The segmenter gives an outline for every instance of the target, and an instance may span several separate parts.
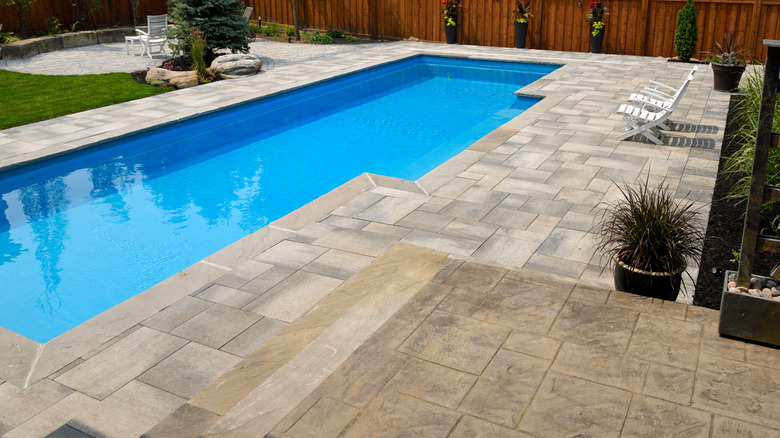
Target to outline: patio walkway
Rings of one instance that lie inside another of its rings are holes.
[[[460,433],[479,423],[485,430],[503,425],[547,437],[530,419],[550,408],[544,391],[564,385],[566,397],[575,397],[580,389],[609,387],[608,424],[596,425],[627,436],[644,412],[672,403],[682,422],[707,433],[729,427],[780,428],[772,409],[778,402],[772,350],[718,339],[713,326],[718,313],[681,304],[636,302],[609,291],[590,233],[595,205],[616,196],[612,181],[633,181],[642,174],[666,179],[680,199],[690,199],[708,213],[729,95],[712,91],[710,68],[701,68],[674,116],[678,123],[660,147],[646,142],[614,140],[624,125],[614,112],[620,102],[651,79],[680,84],[690,67],[650,58],[415,43],[393,43],[274,70],[250,79],[220,82],[42,122],[0,132],[0,167],[14,166],[331,77],[419,53],[565,64],[555,72],[521,90],[546,99],[415,182],[367,174],[42,346],[0,328],[0,434],[41,437],[53,431],[74,436],[132,436],[176,429],[180,417],[206,419],[200,425],[214,434],[256,433],[253,408],[263,399],[248,397],[256,387],[282,392],[280,384],[303,380],[269,378],[278,371],[309,369],[301,352],[310,347],[325,357],[331,334],[345,333],[352,322],[369,321],[347,347],[333,352],[343,364],[356,363],[375,340],[351,356],[377,329],[378,336],[400,323],[413,336],[377,356],[395,356],[401,378],[376,381],[376,391],[356,403],[324,389],[307,398],[338,366],[338,361],[293,393],[302,400],[286,404],[262,427],[292,436],[304,435],[315,414],[331,407],[340,426],[360,433],[364,418],[394,418],[381,412],[380,405],[434,412],[438,425]],[[381,312],[368,305],[374,295],[354,286],[385,252],[396,252],[426,247],[431,269],[411,284],[373,299],[388,302]],[[516,401],[512,414],[479,412],[477,398],[516,359],[529,369],[525,400]],[[237,398],[210,398],[212,382],[224,380],[260,358],[274,362]],[[462,398],[434,398],[412,375],[430,366],[470,388]],[[483,346],[460,342],[464,327],[486,328],[488,351],[453,364],[436,352],[449,351],[448,341],[469,349]],[[584,357],[617,359],[617,373],[640,370],[619,380],[569,369]],[[480,310],[472,295],[503,298],[510,283],[544,298],[524,313],[526,293]],[[380,325],[419,290],[418,301],[431,295],[430,312]],[[581,307],[596,318],[592,340],[577,338],[572,314]],[[473,268],[492,283],[457,286],[446,272]],[[733,402],[717,384],[726,375],[743,406],[726,411],[713,405]],[[324,324],[306,318],[327,311],[330,300],[336,301]],[[658,374],[671,376],[672,389],[659,389]],[[300,404],[285,424],[279,414]],[[761,385],[742,374],[747,371],[763,378]],[[453,336],[430,337],[431,328]],[[562,412],[560,430],[570,421]],[[620,411],[627,419],[616,426]]]

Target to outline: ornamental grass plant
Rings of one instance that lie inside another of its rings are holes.
[[[623,198],[602,205],[600,219],[594,230],[598,237],[597,251],[609,256],[611,261],[615,258],[632,267],[643,271],[675,273],[686,268],[689,261],[698,264],[704,239],[705,232],[703,224],[698,220],[698,211],[691,202],[678,203],[672,190],[663,181],[656,186],[650,186],[649,177],[635,185],[625,184],[617,186]]]

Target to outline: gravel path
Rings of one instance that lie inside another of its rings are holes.
[[[161,65],[162,59],[151,60],[147,57],[131,56],[126,53],[125,43],[109,43],[62,50],[41,54],[30,58],[15,60],[0,60],[0,69],[26,73],[50,75],[75,75],[117,72],[131,72]],[[342,53],[359,51],[374,45],[358,44],[324,45],[279,43],[261,39],[250,43],[250,52],[260,56],[264,63],[263,70],[269,70],[279,66],[293,64]],[[135,52],[140,52],[140,45],[136,43]]]

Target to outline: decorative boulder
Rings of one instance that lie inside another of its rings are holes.
[[[255,75],[261,70],[262,64],[261,58],[253,54],[231,54],[217,57],[212,63],[210,69],[212,73],[216,76],[227,79],[231,79]]]
[[[164,83],[167,83],[176,88],[187,88],[198,84],[197,72],[193,71],[172,71],[160,68],[152,68],[147,71],[146,82],[153,85]]]

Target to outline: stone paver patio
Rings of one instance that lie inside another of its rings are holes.
[[[148,436],[258,436],[270,432],[279,436],[395,435],[402,426],[419,427],[413,434],[467,436],[482,433],[552,436],[574,434],[655,435],[653,426],[687,435],[733,436],[749,430],[776,436],[780,420],[772,410],[778,401],[775,350],[717,338],[717,312],[676,303],[658,303],[610,291],[589,232],[597,203],[615,198],[614,181],[633,181],[638,177],[665,178],[681,198],[696,202],[706,215],[711,198],[729,95],[712,91],[710,68],[701,68],[674,116],[677,123],[661,147],[644,141],[615,141],[624,124],[613,112],[630,93],[652,80],[680,84],[690,67],[650,58],[412,43],[394,43],[271,71],[250,79],[221,82],[6,130],[0,132],[0,167],[14,166],[358,69],[420,53],[559,63],[564,67],[521,90],[546,99],[415,182],[366,174],[132,299],[43,345],[0,328],[0,434],[11,436],[138,436],[149,431]]]

